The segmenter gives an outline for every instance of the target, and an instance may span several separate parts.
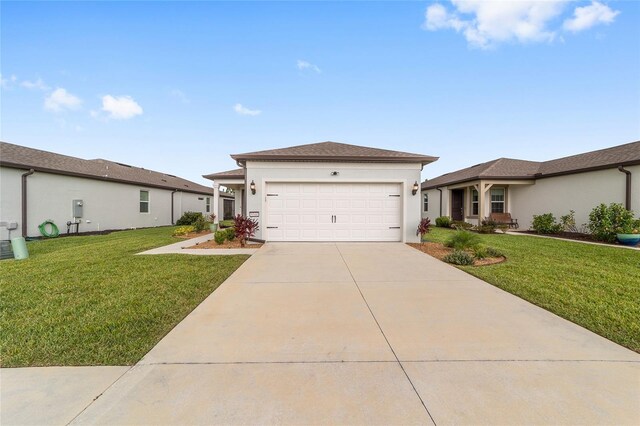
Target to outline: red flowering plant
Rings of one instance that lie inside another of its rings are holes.
[[[239,214],[234,218],[234,222],[235,236],[240,240],[241,247],[245,247],[246,240],[255,236],[255,232],[259,230],[259,226],[258,221],[251,218],[243,216]]]
[[[416,234],[420,236],[420,241],[421,245],[423,243],[423,239],[424,237],[430,230],[431,223],[429,218],[423,218],[419,223]]]

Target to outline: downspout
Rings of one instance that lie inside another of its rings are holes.
[[[631,172],[625,169],[623,165],[621,165],[617,167],[619,171],[626,174],[626,184],[625,203],[625,207],[627,210],[631,210],[631,192],[632,174]]]
[[[440,188],[436,188],[439,192],[439,217],[442,217],[442,190]]]
[[[21,200],[22,212],[22,236],[26,238],[27,236],[27,177],[35,173],[34,169],[30,169],[29,171],[21,175],[21,192],[22,196]]]
[[[175,225],[174,214],[174,194],[179,190],[175,189],[171,192],[171,224],[174,225]]]

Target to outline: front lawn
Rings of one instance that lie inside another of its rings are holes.
[[[28,243],[30,258],[22,261],[2,260],[0,279],[0,306],[1,366],[6,367],[66,365],[133,365],[246,260],[248,256],[209,256],[163,255],[135,256],[138,252],[179,241],[171,236],[174,227],[115,232],[110,235],[69,237]]]
[[[500,250],[506,255],[507,261],[498,265],[479,267],[459,267],[465,271],[492,284],[637,352],[640,352],[640,251],[527,236],[517,236],[494,234],[481,236],[484,244]],[[424,241],[442,242],[454,231],[442,228],[433,228]]]

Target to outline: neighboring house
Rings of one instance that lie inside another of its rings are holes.
[[[67,222],[79,222],[79,232],[85,232],[171,225],[186,211],[197,211],[207,214],[213,211],[213,189],[208,187],[171,175],[101,159],[87,160],[2,142],[0,148],[0,222],[18,222],[18,229],[12,232],[11,237],[22,235],[33,237],[41,235],[37,226],[51,218],[63,234],[67,229]],[[2,240],[8,237],[4,226],[0,231]]]
[[[416,229],[420,219],[419,183],[423,166],[437,160],[437,157],[330,142],[318,143],[242,154],[230,155],[242,168],[203,176],[214,181],[214,206],[218,203],[218,185],[232,188],[236,195],[236,211],[258,220],[260,229],[255,237],[269,241],[417,241]]]
[[[491,212],[511,214],[519,222],[522,229],[530,228],[533,216],[551,212],[558,218],[574,210],[577,225],[587,223],[590,211],[598,204],[620,203],[640,214],[640,141],[623,145],[544,162],[538,162],[501,158],[443,175],[422,183],[422,216],[434,219],[439,216],[448,216],[455,220],[463,220],[477,225],[479,218],[487,218]]]

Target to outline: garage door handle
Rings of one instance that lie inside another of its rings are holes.
[[[267,226],[267,229],[278,229],[278,227],[276,226]]]
[[[400,197],[400,195],[398,194],[390,194],[389,197]]]
[[[398,229],[402,228],[399,226],[395,226],[397,227],[389,227],[389,229]]]

